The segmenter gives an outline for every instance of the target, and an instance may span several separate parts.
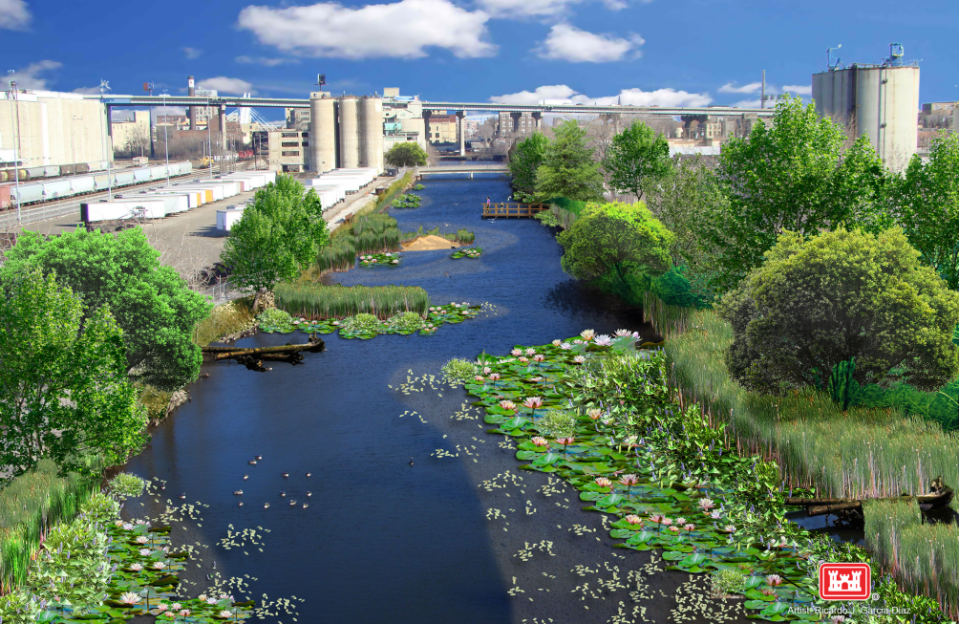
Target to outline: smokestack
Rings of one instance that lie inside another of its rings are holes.
[[[189,126],[190,130],[196,130],[196,116],[195,107],[190,106],[189,109]],[[195,96],[195,85],[194,76],[188,76],[188,96]]]

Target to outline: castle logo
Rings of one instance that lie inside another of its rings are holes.
[[[871,569],[868,563],[821,563],[819,569],[819,596],[825,600],[866,600],[870,598],[871,590]]]

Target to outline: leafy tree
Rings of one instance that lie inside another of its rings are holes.
[[[673,235],[648,211],[643,203],[631,204],[614,202],[603,204],[591,203],[570,228],[559,234],[558,239],[565,251],[561,261],[564,271],[577,279],[590,280],[604,279],[611,290],[628,300],[630,292],[634,289],[637,273],[659,276],[670,269],[669,247],[673,244]]]
[[[209,315],[212,305],[203,295],[192,291],[173,268],[159,264],[160,253],[152,247],[140,227],[117,233],[88,232],[82,229],[45,240],[38,232],[24,232],[7,256],[6,272],[28,264],[40,267],[45,275],[54,272],[60,284],[69,288],[84,302],[81,330],[93,312],[107,305],[123,332],[130,378],[164,390],[173,390],[197,379],[202,361],[201,349],[192,341],[192,333],[198,323]]]
[[[610,177],[610,185],[619,192],[629,192],[641,200],[650,186],[666,178],[671,171],[672,163],[670,159],[668,143],[662,134],[658,134],[642,121],[636,121],[612,139],[612,143],[607,150],[602,165]]]
[[[873,383],[888,387],[893,380],[892,369],[903,370],[903,380],[921,390],[935,390],[956,376],[959,366],[952,333],[959,319],[959,293],[951,292],[931,267],[918,263],[919,253],[910,246],[902,230],[897,227],[875,235],[857,230],[851,233],[842,228],[807,239],[797,232],[785,232],[766,256],[765,265],[754,270],[740,286],[726,295],[720,304],[720,315],[731,323],[735,338],[725,358],[731,376],[746,389],[769,393],[807,386],[819,386],[839,363],[855,357],[854,380],[860,384]],[[818,381],[814,369],[823,377]]]
[[[409,141],[394,145],[385,155],[385,159],[387,163],[395,167],[408,167],[425,166],[428,161],[428,154],[415,142]]]
[[[329,236],[319,197],[313,189],[304,194],[304,187],[291,176],[280,175],[276,181],[257,191],[252,205],[245,210],[243,216],[233,227],[221,255],[222,262],[231,268],[233,282],[240,287],[256,291],[253,307],[257,307],[260,295],[282,282],[288,282],[298,278],[302,270],[315,260],[320,250],[329,243]]]
[[[844,133],[840,126],[827,119],[819,119],[812,103],[803,109],[800,99],[787,97],[777,104],[773,127],[769,130],[763,122],[756,124],[748,138],[729,140],[723,147],[719,160],[718,172],[729,202],[725,215],[709,223],[709,239],[724,251],[717,259],[719,272],[714,284],[718,289],[729,290],[751,270],[762,263],[763,253],[774,245],[778,236],[788,229],[808,237],[838,226],[858,227],[874,233],[892,225],[892,219],[883,211],[887,176],[881,162],[865,136],[858,139],[850,149],[843,152]]]
[[[536,191],[536,177],[538,169],[543,162],[549,141],[545,135],[539,132],[535,132],[525,140],[517,144],[511,155],[509,164],[512,180],[512,186],[515,194],[519,196],[533,196]]]
[[[918,155],[913,157],[904,174],[899,178],[894,198],[898,219],[911,243],[922,255],[924,261],[932,265],[947,282],[952,289],[959,289],[959,137],[953,134],[938,137],[933,141],[928,164],[923,164]]]
[[[546,148],[542,165],[537,169],[536,184],[536,196],[543,201],[558,197],[565,197],[572,200],[591,201],[603,201],[604,182],[598,164],[593,161],[593,151],[586,144],[586,131],[578,126],[575,121],[570,120],[555,128],[555,138]]]
[[[146,438],[141,434],[147,418],[145,409],[137,404],[137,392],[127,378],[127,357],[121,329],[111,315],[109,303],[85,309],[80,299],[66,287],[59,286],[53,271],[44,277],[39,267],[26,266],[5,272],[0,299],[0,415],[0,465],[11,466],[14,476],[30,471],[42,457],[56,461],[62,476],[71,471],[90,474],[82,456],[92,453],[101,454],[108,465],[123,464],[130,453],[140,449]]]

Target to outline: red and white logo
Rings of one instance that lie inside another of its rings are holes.
[[[819,567],[819,595],[822,600],[866,600],[870,598],[871,592],[871,569],[869,564],[863,563],[821,563]]]

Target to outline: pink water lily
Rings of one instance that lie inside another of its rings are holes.
[[[617,329],[614,334],[617,337],[629,336],[631,334],[629,330],[623,329]]]
[[[626,522],[632,525],[641,525],[644,521],[636,515],[631,514],[625,517]]]
[[[179,611],[179,615],[182,617],[188,617],[191,613],[192,612],[188,609],[184,609]]]
[[[639,481],[638,477],[634,474],[625,474],[620,477],[619,482],[623,485],[627,486],[627,497],[629,494],[631,487],[637,485]]]
[[[579,355],[574,358],[574,363],[579,364],[583,364],[586,359],[583,355]]]
[[[690,523],[691,524],[685,524],[683,527],[685,530],[690,532],[694,530],[695,530],[695,525]]]
[[[524,353],[528,356],[532,356],[536,354],[536,350],[533,348],[527,348]]]
[[[153,563],[152,567],[157,570],[163,570],[166,566],[166,564],[162,562],[158,561]]]
[[[705,512],[715,507],[715,503],[709,498],[703,498],[698,501],[699,507]]]
[[[601,416],[603,412],[599,409],[595,408],[587,409],[587,414],[590,419],[594,421],[598,420]]]
[[[523,402],[523,406],[528,408],[532,410],[531,416],[535,417],[535,411],[543,406],[543,399],[539,397],[529,397]]]
[[[564,446],[564,455],[565,456],[568,445],[573,444],[574,442],[574,437],[559,437],[561,438],[556,438],[556,442]]]
[[[488,375],[492,372],[492,369],[488,367],[484,367],[481,374]]]
[[[151,553],[150,549],[140,549],[138,553],[142,556],[149,556]]]
[[[478,382],[482,382],[484,381],[484,377],[480,376],[475,376],[474,379]]]
[[[589,329],[582,331],[580,335],[584,340],[588,342],[588,341],[592,340],[595,335],[595,331],[592,329]]]
[[[552,341],[553,346],[560,346],[560,345],[562,341],[560,339],[556,339]]]
[[[542,354],[538,354],[533,357],[533,360],[537,362],[538,363],[545,361],[545,356],[541,355]]]
[[[658,525],[658,530],[662,531],[661,530],[662,523],[666,520],[665,516],[656,514],[658,515],[651,515],[650,520]]]
[[[766,581],[770,586],[775,587],[783,583],[783,578],[775,573],[770,575],[766,576]]]
[[[560,344],[560,348],[563,350],[568,350],[572,349],[572,345],[568,342],[564,342]]]
[[[516,410],[516,404],[509,400],[500,400],[499,405],[502,409],[510,411]]]
[[[612,342],[612,338],[607,335],[600,335],[595,338],[593,342],[598,346],[609,346]]]
[[[540,436],[536,436],[531,439],[532,443],[538,447],[549,447],[550,444],[548,440]]]
[[[680,527],[676,526],[671,526],[670,525],[669,530],[675,532],[673,533],[677,533],[681,530]]]
[[[219,617],[225,618],[229,618],[233,615],[232,614],[229,610],[224,610],[219,613]]]
[[[135,563],[131,564],[130,569],[134,571],[140,571],[144,568],[143,567],[140,563]]]
[[[162,612],[167,610],[168,609],[168,605],[164,603],[159,603],[161,604],[157,605],[157,609]]]
[[[514,349],[512,350],[511,350],[510,354],[515,357],[522,355],[522,350],[518,349]]]
[[[489,375],[489,379],[494,382],[498,381],[501,377],[501,375],[497,373],[490,373]]]
[[[665,526],[669,526],[673,524],[673,520],[667,517],[663,517],[662,521],[660,522]]]
[[[528,363],[528,358],[522,356],[518,358],[518,361],[521,363]]]
[[[681,525],[686,523],[686,519],[681,517],[676,519],[676,524]]]
[[[604,477],[600,477],[595,480],[596,485],[603,488],[608,488],[612,487],[612,482],[608,479]]]
[[[119,597],[119,601],[125,604],[132,605],[130,606],[140,603],[142,599],[138,594],[131,592],[125,592]]]

